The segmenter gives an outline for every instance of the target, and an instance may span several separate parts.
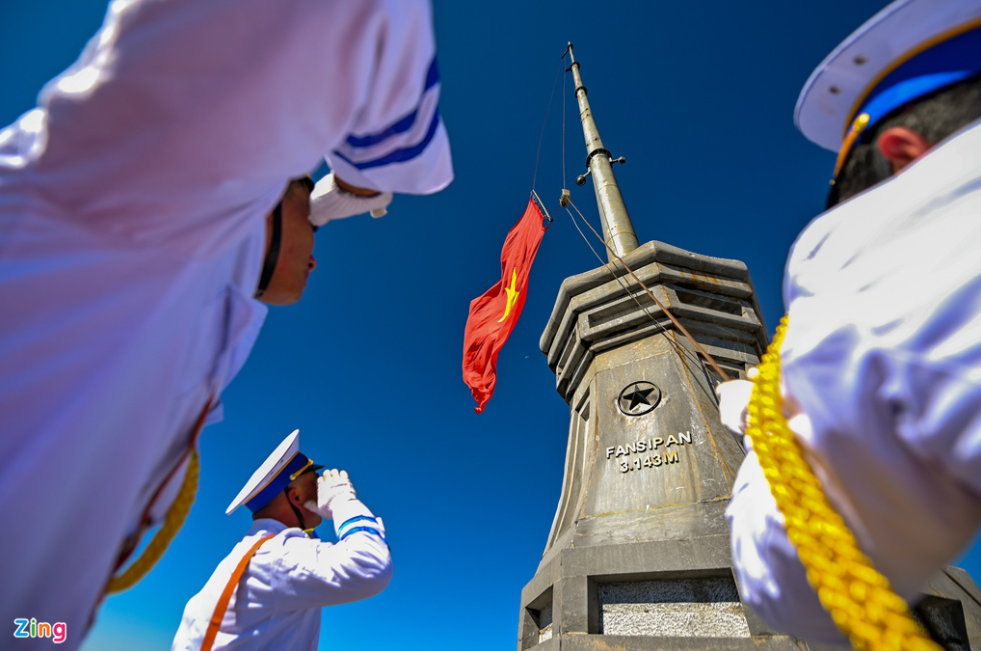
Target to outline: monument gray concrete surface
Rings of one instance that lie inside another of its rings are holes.
[[[742,456],[741,448],[719,423],[713,387],[720,380],[636,280],[646,285],[729,375],[737,378],[758,361],[768,343],[749,275],[743,263],[697,255],[662,243],[649,242],[623,257],[636,279],[618,262],[565,280],[540,345],[556,375],[558,391],[573,409],[561,497],[538,572],[523,591],[518,649],[683,648],[717,649],[758,648],[762,639],[772,648],[799,648],[792,639],[775,635],[742,608],[731,570],[728,533],[723,515]]]
[[[587,149],[586,164],[593,181],[611,263],[565,280],[540,343],[556,378],[556,389],[570,406],[571,416],[563,482],[559,502],[538,570],[521,592],[517,650],[524,651],[662,650],[824,650],[772,630],[741,602],[733,575],[725,511],[744,451],[720,424],[714,387],[721,379],[662,308],[662,304],[731,378],[742,377],[759,361],[769,340],[748,270],[740,261],[704,256],[658,242],[639,244],[613,173],[614,158],[603,146],[570,45],[568,49]],[[981,591],[964,571],[949,567],[935,577],[915,612],[934,637],[950,650],[981,649]]]

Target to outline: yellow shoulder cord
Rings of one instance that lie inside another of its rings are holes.
[[[787,534],[807,571],[807,579],[836,624],[849,638],[853,646],[861,651],[897,650],[942,651],[912,616],[906,602],[892,590],[887,578],[878,572],[860,549],[851,531],[828,501],[817,478],[802,454],[802,450],[783,415],[780,388],[780,349],[788,322],[785,315],[759,367],[748,408],[747,432],[779,509],[784,516]]]
[[[183,525],[194,501],[198,486],[200,467],[197,449],[192,450],[185,476],[179,492],[167,513],[161,527],[139,557],[122,573],[112,578],[107,587],[107,593],[116,593],[130,588],[140,581],[157,563]]]

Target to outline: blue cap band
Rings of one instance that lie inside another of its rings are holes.
[[[254,513],[266,506],[292,481],[291,475],[296,472],[311,464],[310,459],[303,454],[298,452],[269,482],[264,488],[244,504]]]
[[[975,27],[941,42],[913,56],[896,67],[878,82],[854,112],[853,116],[864,113],[869,115],[869,127],[896,109],[913,100],[981,73],[981,27]]]

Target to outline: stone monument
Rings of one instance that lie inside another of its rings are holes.
[[[559,392],[572,409],[561,496],[538,570],[521,594],[517,650],[554,651],[688,649],[723,650],[820,649],[770,629],[741,602],[733,575],[725,510],[744,451],[720,424],[713,386],[721,380],[693,340],[733,379],[758,363],[769,341],[747,267],[740,261],[707,257],[655,241],[639,246],[612,171],[613,157],[602,145],[570,45],[569,53],[586,141],[588,174],[593,177],[607,245],[615,252],[608,265],[565,279],[541,341]],[[981,646],[981,593],[965,571],[950,568],[937,576],[917,614],[948,649],[970,649],[970,639]]]

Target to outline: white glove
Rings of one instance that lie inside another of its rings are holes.
[[[309,501],[304,504],[308,509],[317,513],[327,520],[333,519],[333,513],[336,507],[345,502],[357,501],[355,491],[346,471],[342,470],[332,469],[324,472],[317,480],[317,502]]]
[[[384,526],[379,518],[375,518],[370,510],[356,498],[356,494],[346,471],[332,469],[325,472],[318,480],[318,499],[316,504],[310,500],[305,504],[307,508],[318,513],[325,519],[333,521],[336,535],[340,541],[361,529],[377,534],[384,542]]]
[[[747,408],[753,387],[753,382],[746,380],[732,380],[720,384],[714,389],[719,399],[719,407],[721,422],[742,446],[747,424]]]
[[[332,220],[370,212],[372,217],[383,217],[387,212],[386,208],[391,203],[393,195],[390,191],[369,197],[358,196],[342,189],[336,183],[333,171],[317,182],[310,196],[311,210],[309,220],[314,226],[321,226]]]

